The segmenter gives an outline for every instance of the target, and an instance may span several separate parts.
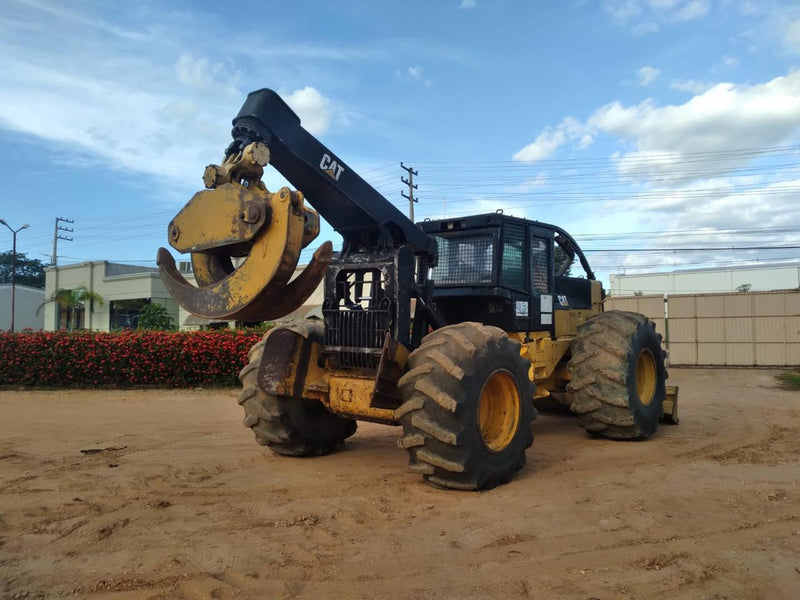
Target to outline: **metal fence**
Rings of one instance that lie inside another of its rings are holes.
[[[660,296],[613,297],[606,299],[605,310],[625,310],[639,312],[655,321],[657,330],[662,334],[669,356],[669,364],[688,366],[700,365],[741,366],[800,366],[800,289],[790,291],[670,295],[665,298]]]

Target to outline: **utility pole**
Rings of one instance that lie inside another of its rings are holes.
[[[57,242],[59,239],[67,241],[73,241],[72,237],[63,236],[59,232],[63,231],[70,233],[74,231],[72,228],[63,227],[59,224],[62,222],[71,224],[75,221],[64,218],[58,217],[55,220],[55,224],[53,246],[53,252],[51,258],[51,266],[57,266]]]
[[[0,223],[7,227],[12,233],[13,238],[12,261],[12,267],[11,284],[12,288],[11,292],[11,325],[10,330],[13,334],[15,330],[15,286],[16,264],[16,237],[18,232],[29,227],[29,225],[25,224],[15,230],[3,219],[0,219]]]
[[[401,195],[405,198],[409,200],[409,217],[412,222],[414,222],[414,203],[419,201],[414,196],[414,191],[418,186],[413,183],[413,177],[419,173],[412,168],[406,167],[401,161],[401,168],[408,172],[408,179],[401,177],[402,182],[408,185],[408,196],[401,189]]]

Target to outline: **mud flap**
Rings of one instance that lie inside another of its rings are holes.
[[[267,393],[283,396],[302,397],[313,343],[319,344],[322,340],[317,338],[310,324],[305,322],[297,322],[289,325],[277,327],[267,334],[262,359],[257,378],[259,387]]]
[[[666,386],[667,396],[663,404],[663,411],[659,422],[663,423],[676,425],[679,423],[678,410],[678,398],[679,386]]]

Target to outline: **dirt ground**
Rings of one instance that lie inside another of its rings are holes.
[[[394,445],[400,430],[364,423],[342,452],[322,458],[294,459],[275,456],[255,443],[235,400],[238,390],[0,392],[0,597],[13,599],[73,597],[94,599],[307,598],[680,598],[691,599],[800,598],[800,392],[778,389],[771,370],[671,370],[670,383],[680,385],[681,425],[663,426],[649,442],[617,442],[588,438],[569,415],[543,415],[534,423],[535,441],[524,470],[509,484],[483,494],[432,489],[406,469],[407,454]]]

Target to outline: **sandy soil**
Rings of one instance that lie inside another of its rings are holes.
[[[0,401],[0,597],[13,599],[73,597],[96,599],[194,598],[686,598],[800,598],[800,393],[777,388],[771,371],[672,369],[670,382],[681,385],[681,426],[665,426],[647,443],[621,443],[587,437],[570,416],[543,416],[533,424],[536,438],[526,467],[512,483],[484,493],[439,491],[406,470],[406,453],[394,446],[400,430],[364,423],[341,453],[316,459],[279,458],[254,443],[235,400],[238,390],[54,392],[2,391]]]

